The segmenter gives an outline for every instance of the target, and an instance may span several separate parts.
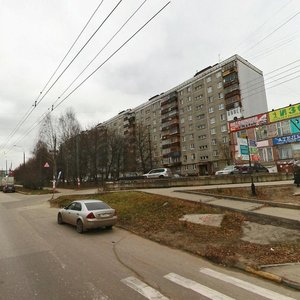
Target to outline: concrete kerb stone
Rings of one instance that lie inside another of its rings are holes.
[[[190,194],[194,194],[206,196],[213,197],[220,199],[227,199],[237,201],[244,201],[271,206],[275,207],[286,208],[295,209],[300,210],[300,205],[289,204],[276,202],[268,200],[259,200],[246,198],[240,197],[231,196],[214,194],[207,193],[203,193],[198,191],[189,190],[175,190],[174,192],[186,193]]]
[[[282,284],[288,287],[295,289],[300,290],[300,283],[298,282],[293,281],[281,276],[264,271],[258,270],[252,267],[248,266],[243,263],[239,262],[238,262],[233,266],[236,268],[242,271],[244,271],[260,277],[274,282],[280,284]]]

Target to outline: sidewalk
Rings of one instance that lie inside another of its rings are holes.
[[[210,205],[238,211],[246,214],[252,216],[252,218],[264,218],[265,221],[268,218],[270,222],[282,224],[286,226],[300,229],[300,206],[289,204],[290,205],[276,203],[276,206],[271,206],[273,202],[268,202],[266,201],[263,203],[256,200],[243,200],[232,197],[222,197],[200,194],[202,193],[198,190],[204,187],[197,187],[174,188],[145,189],[141,190],[144,192],[163,195],[182,199],[192,201],[204,203]],[[242,270],[272,281],[286,285],[286,286],[300,290],[300,262],[284,264],[261,266],[259,270],[256,270],[250,267],[240,263],[235,266]],[[263,184],[261,185],[271,185],[271,183]],[[286,182],[282,182],[282,184],[286,184]],[[227,187],[234,187],[231,185]],[[265,206],[266,203],[269,206]]]

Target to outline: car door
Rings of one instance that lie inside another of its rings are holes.
[[[71,221],[72,218],[71,217],[73,213],[75,208],[75,204],[77,203],[74,202],[72,203],[65,208],[63,214],[63,218],[64,222],[71,224],[72,224]]]
[[[81,203],[77,202],[74,202],[75,205],[73,206],[72,207],[69,211],[70,224],[75,225],[76,225],[80,212],[82,208]]]

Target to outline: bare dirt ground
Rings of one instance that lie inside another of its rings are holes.
[[[88,197],[98,198],[105,201],[117,210],[119,219],[118,226],[131,231],[139,235],[174,248],[181,249],[206,258],[217,263],[227,265],[235,265],[238,261],[254,267],[262,265],[296,262],[300,262],[300,237],[299,230],[291,230],[275,226],[264,225],[251,222],[242,214],[208,206],[202,203],[194,203],[175,198],[138,192],[125,192],[120,192],[86,195]],[[293,187],[277,186],[279,187],[263,187],[261,191],[257,189],[258,195],[256,199],[264,192],[266,200],[273,200],[290,201],[300,196],[293,196]],[[222,221],[218,220],[218,225],[209,223],[193,223],[183,218],[188,215],[196,216],[201,215],[210,222],[218,215],[222,215]],[[246,196],[246,190],[238,188],[233,190],[223,189],[214,190],[220,195]],[[72,196],[61,196],[52,203],[53,206],[64,206],[76,198]],[[277,194],[276,200],[272,195]]]
[[[250,184],[249,187],[222,188],[210,189],[205,189],[199,190],[199,192],[206,193],[214,195],[218,195],[231,196],[248,199],[251,199],[267,201],[273,201],[278,203],[282,203],[300,205],[300,187],[297,188],[295,185],[289,185],[267,186],[256,186],[255,190],[257,195],[253,196],[251,191]]]

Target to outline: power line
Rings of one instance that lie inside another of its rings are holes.
[[[37,102],[37,105],[41,102],[48,93],[62,76],[65,72],[71,65],[74,61],[79,55],[83,50],[96,34],[108,19],[117,8],[123,0],[120,0],[117,4],[107,16],[94,32],[87,41],[77,53],[71,61],[65,68],[57,78],[52,84],[46,92],[44,96]]]
[[[249,52],[251,50],[268,38],[280,29],[291,21],[298,15],[300,14],[300,11],[299,11],[291,17],[286,21],[276,28],[270,33],[263,38],[257,42],[252,46],[243,52],[245,53]]]
[[[65,94],[76,81],[86,70],[96,59],[103,51],[112,41],[120,32],[134,16],[142,7],[147,1],[148,0],[144,0],[143,2],[130,16],[121,26],[114,34],[109,40],[101,49],[96,55],[87,65],[76,77],[68,86],[63,92],[57,99],[53,104],[54,106],[59,99]]]
[[[70,96],[82,85],[93,75],[108,61],[118,52],[131,40],[149,23],[164,9],[170,4],[170,1],[166,4],[143,25],[129,38],[116,50],[102,63],[79,84],[64,98],[55,106],[54,105],[53,110],[57,108],[59,106]]]
[[[39,99],[42,94],[50,82],[57,72],[60,67],[67,57],[81,36],[98,10],[102,4],[104,0],[102,0],[94,11],[85,25],[71,46],[63,58],[60,62],[48,81],[47,82],[38,96],[34,102],[34,104],[28,110],[20,120],[17,124],[13,131],[10,133],[7,139],[7,142],[1,144],[0,149],[2,149],[7,145],[10,140],[25,122],[32,113],[37,106],[41,101],[43,99],[39,100]],[[48,90],[46,94],[45,95],[50,91]]]
[[[169,1],[159,10],[146,22],[132,35],[119,47],[103,62],[79,84],[64,98],[56,105],[50,105],[52,106],[48,108],[48,111],[44,113],[38,121],[34,123],[26,133],[13,144],[15,144],[20,142],[24,139],[25,139],[28,134],[40,124],[41,124],[43,120],[65,101],[81,86],[93,75],[106,63],[117,53],[129,42],[141,31],[160,13],[169,5],[171,1]]]

